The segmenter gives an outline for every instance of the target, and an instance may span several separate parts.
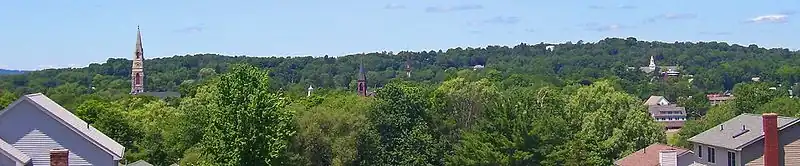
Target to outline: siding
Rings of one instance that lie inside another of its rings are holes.
[[[780,155],[779,159],[780,161],[780,165],[791,166],[800,166],[800,124],[796,124],[779,132],[780,151]],[[763,139],[748,146],[743,149],[743,161],[745,161],[747,166],[763,166]]]
[[[50,166],[49,153],[49,149],[64,148],[63,146],[58,143],[50,137],[38,130],[34,130],[22,137],[20,140],[12,145],[24,153],[28,154],[31,158],[34,166]],[[70,166],[91,166],[91,164],[81,157],[71,152],[70,151],[68,162]]]
[[[82,160],[92,165],[107,166],[118,165],[111,154],[106,152],[52,117],[39,109],[31,103],[24,101],[3,113],[0,117],[0,139],[4,140],[30,156],[34,165],[40,165],[41,161],[49,161],[49,148],[54,147],[62,147],[70,150],[70,165],[74,165],[73,161],[77,162]],[[32,150],[24,146],[37,146],[41,148],[48,148],[47,151],[46,160],[41,159],[46,156],[39,154],[39,150]],[[80,163],[74,163],[76,165],[82,164]]]

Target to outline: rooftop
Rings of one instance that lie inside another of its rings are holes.
[[[745,113],[731,119],[723,123],[692,137],[688,141],[690,142],[703,144],[720,147],[737,151],[746,146],[763,138],[762,128],[763,130],[761,115]],[[779,116],[777,119],[779,131],[798,122],[797,118]]]
[[[650,145],[647,147],[630,154],[627,156],[614,162],[615,165],[624,166],[659,166],[659,154],[661,150],[676,149],[678,157],[686,154],[690,154],[691,152],[685,149],[679,148],[657,143]]]

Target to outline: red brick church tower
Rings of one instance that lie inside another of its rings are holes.
[[[144,58],[143,55],[143,51],[141,37],[141,33],[137,25],[137,37],[136,44],[135,53],[132,65],[132,70],[131,77],[132,79],[131,94],[138,94],[144,92],[144,75],[143,62]]]

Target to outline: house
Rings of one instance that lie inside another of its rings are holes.
[[[48,165],[52,162],[74,165],[101,165],[105,166],[116,165],[123,159],[125,148],[123,146],[85,122],[44,95],[38,93],[23,96],[11,104],[0,113],[0,151],[4,155],[0,155],[0,162],[4,165]]]
[[[555,47],[554,45],[549,45],[544,48],[548,51],[553,51]]]
[[[614,166],[661,166],[678,165],[685,166],[690,164],[694,162],[694,156],[692,152],[686,149],[679,148],[657,143],[650,145],[614,162]]]
[[[724,93],[720,94],[707,94],[706,96],[710,104],[713,106],[729,100],[731,100],[735,97],[731,94],[729,93]]]
[[[688,139],[692,145],[695,156],[695,165],[800,165],[800,130],[800,125],[797,125],[800,120],[795,118],[779,116],[773,113],[766,113],[762,115],[752,114],[744,114],[740,115]]]
[[[680,129],[684,124],[686,120],[687,115],[686,111],[684,107],[679,107],[675,104],[671,104],[667,99],[662,96],[652,96],[643,104],[648,107],[648,111],[655,121],[660,123],[664,125],[665,129],[669,130]]]

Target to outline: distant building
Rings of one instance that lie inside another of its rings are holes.
[[[684,107],[679,107],[675,104],[672,104],[662,96],[652,96],[643,104],[648,107],[648,111],[654,120],[664,125],[665,129],[680,129],[684,124],[686,120],[687,115],[686,111]]]
[[[550,45],[549,45],[544,48],[548,51],[553,51],[555,47],[556,46]]]
[[[755,82],[759,82],[760,81],[760,77],[752,77],[751,80]]]
[[[639,69],[644,72],[662,76],[662,77],[666,78],[671,77],[675,77],[680,76],[680,67],[678,66],[657,66],[656,64],[653,56],[650,56],[649,66],[641,67]]]
[[[366,71],[364,67],[363,68],[363,63],[359,65],[359,71],[357,83],[357,91],[358,95],[366,97],[374,96],[374,93],[368,91],[367,86],[367,82]]]
[[[144,85],[144,74],[143,61],[144,61],[142,44],[141,31],[137,25],[137,35],[134,58],[132,62],[131,81],[131,94],[137,94],[145,92]]]
[[[483,65],[476,65],[472,67],[474,71],[475,70],[480,70],[485,68],[485,66]]]
[[[715,105],[720,104],[720,103],[734,99],[734,97],[731,93],[727,92],[724,93],[710,94],[705,95],[712,106]]]

